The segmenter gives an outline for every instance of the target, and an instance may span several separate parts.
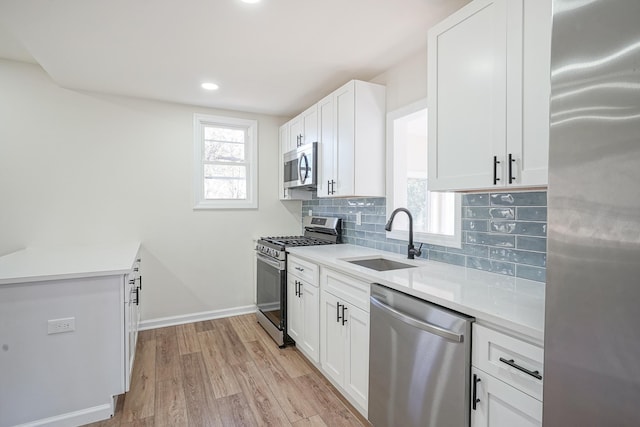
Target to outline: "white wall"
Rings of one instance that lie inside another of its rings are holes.
[[[251,305],[254,301],[253,264],[253,238],[266,234],[291,234],[300,232],[300,202],[279,202],[277,182],[278,127],[285,118],[248,114],[66,90],[55,85],[39,66],[0,59],[0,255],[28,246],[85,244],[139,239],[143,246],[144,268],[143,319],[150,319]],[[194,112],[226,115],[259,120],[259,209],[249,210],[193,211],[193,116]]]
[[[386,100],[387,112],[390,112],[424,98],[427,96],[427,49],[405,59],[390,69],[371,80],[371,82],[382,84],[386,86]]]

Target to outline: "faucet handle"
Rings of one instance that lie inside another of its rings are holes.
[[[423,243],[420,243],[420,244],[419,248],[415,249],[413,249],[413,252],[415,256],[420,257],[422,253],[421,248],[422,250]]]

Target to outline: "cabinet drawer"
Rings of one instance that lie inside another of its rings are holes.
[[[348,303],[360,308],[368,313],[369,311],[369,306],[370,284],[330,269],[321,268],[321,281],[323,289]]]
[[[473,345],[472,364],[495,377],[541,401],[542,397],[543,377],[543,352],[542,348],[513,337],[474,323],[473,328]]]
[[[309,262],[293,256],[289,256],[287,260],[288,265],[287,270],[288,274],[291,274],[305,281],[314,286],[318,287],[318,266],[314,264]]]

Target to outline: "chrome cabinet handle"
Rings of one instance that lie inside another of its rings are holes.
[[[299,267],[295,267],[296,270],[301,272],[304,271],[304,268]]]
[[[514,359],[512,359],[508,360],[500,356],[499,360],[504,363],[512,367],[533,377],[539,380],[542,380],[542,374],[541,376],[538,370],[534,371],[529,370],[515,363]]]

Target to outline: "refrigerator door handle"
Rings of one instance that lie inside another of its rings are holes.
[[[542,380],[542,374],[541,376],[538,370],[534,371],[529,370],[515,363],[514,359],[512,359],[508,360],[500,356],[499,360],[504,363],[533,377],[539,380]]]
[[[455,333],[435,325],[416,319],[393,308],[370,295],[370,300],[371,304],[385,311],[389,315],[394,318],[412,326],[439,336],[454,342],[462,342],[464,338],[464,335]]]

